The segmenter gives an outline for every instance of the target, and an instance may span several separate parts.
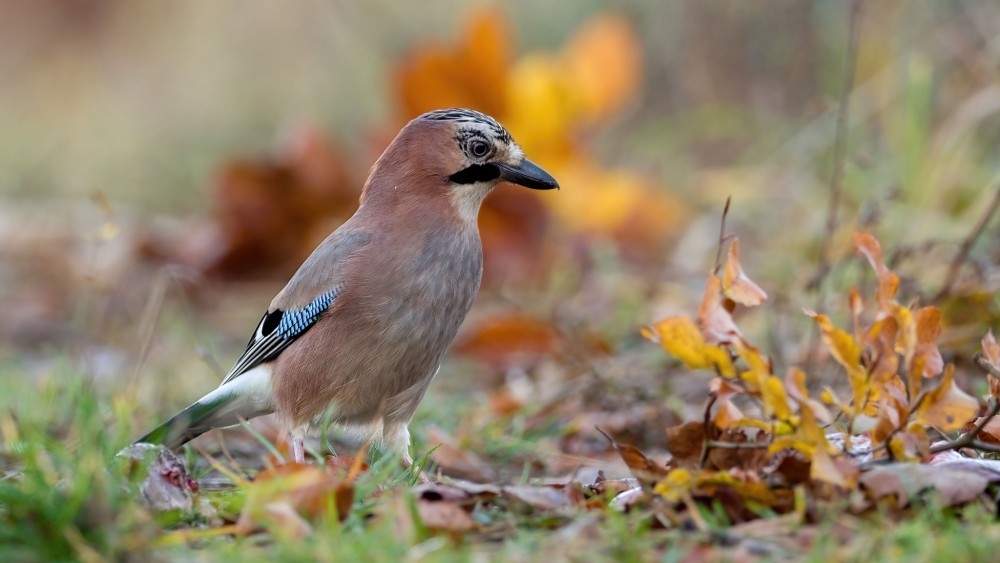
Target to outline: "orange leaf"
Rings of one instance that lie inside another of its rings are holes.
[[[559,343],[559,338],[554,328],[548,324],[527,314],[516,312],[500,312],[480,319],[467,329],[456,342],[454,349],[456,354],[474,357],[486,363],[499,366],[515,365],[535,361],[552,353]]]
[[[915,314],[916,334],[916,340],[915,355],[923,358],[923,365],[920,373],[925,377],[932,377],[940,373],[944,366],[943,359],[937,345],[937,341],[942,331],[942,311],[936,307],[928,306],[917,310]]]
[[[563,60],[571,75],[575,94],[579,97],[579,106],[585,117],[594,120],[605,118],[612,114],[634,98],[642,77],[642,58],[641,47],[632,27],[624,17],[616,14],[603,14],[594,18],[582,26],[563,48]]]
[[[728,250],[728,254],[722,278],[722,291],[725,296],[737,303],[747,306],[755,306],[761,304],[767,297],[767,293],[745,275],[740,263],[739,252],[739,238],[733,238]]]
[[[915,414],[915,421],[925,426],[937,427],[945,431],[959,430],[968,421],[979,412],[979,402],[973,397],[969,395],[954,385],[954,365],[950,365],[945,369],[941,380],[936,388],[928,392],[918,407]]]
[[[500,118],[505,112],[505,87],[509,70],[511,37],[506,18],[498,10],[485,8],[473,11],[465,21],[460,37],[454,45],[429,44],[413,48],[397,69],[395,79],[397,93],[406,118],[441,107],[470,107]]]

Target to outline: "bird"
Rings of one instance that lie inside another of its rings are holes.
[[[157,443],[173,450],[209,430],[234,426],[257,416],[274,414],[290,438],[295,462],[305,464],[305,436],[323,420],[362,433],[398,455],[405,466],[411,467],[409,423],[478,293],[483,271],[483,257],[477,219],[484,198],[502,182],[539,190],[559,189],[556,179],[527,158],[507,130],[495,118],[471,109],[453,108],[425,112],[407,123],[375,162],[364,185],[356,212],[319,244],[270,303],[250,337],[247,346],[218,387],[133,443]]]

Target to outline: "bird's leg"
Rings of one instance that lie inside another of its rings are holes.
[[[408,469],[413,468],[415,464],[409,452],[410,441],[410,437],[406,423],[386,423],[383,430],[383,440],[387,447],[399,455],[400,455],[403,465]],[[433,482],[418,465],[416,467],[419,481],[423,484],[433,484]]]
[[[305,464],[305,436],[308,431],[309,425],[302,425],[292,429],[290,433],[292,444],[293,457],[295,462],[301,464]]]

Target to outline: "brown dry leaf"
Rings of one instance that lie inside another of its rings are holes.
[[[973,397],[963,391],[954,384],[954,365],[948,365],[945,370],[940,382],[936,388],[928,392],[916,410],[915,415],[915,421],[925,426],[936,427],[946,431],[958,430],[979,412],[979,402]]]
[[[536,510],[548,511],[571,506],[573,502],[568,494],[569,488],[552,486],[507,486],[502,489],[502,495],[510,501],[515,501],[526,507]]]
[[[495,480],[497,476],[495,469],[476,454],[458,447],[452,437],[436,426],[430,426],[427,430],[427,442],[433,449],[429,458],[436,463],[448,474],[459,478],[481,483]]]
[[[667,473],[667,469],[650,459],[639,449],[632,445],[619,443],[614,440],[606,433],[602,430],[598,429],[606,437],[617,452],[623,461],[629,468],[635,478],[645,485],[651,486],[664,477]]]
[[[998,345],[991,328],[981,340],[982,353],[986,361],[995,367],[1000,367],[1000,345]],[[992,374],[988,372],[987,376],[989,392],[989,396],[996,400],[1000,401],[1000,379]]]
[[[862,232],[855,232],[853,235],[853,240],[856,248],[865,256],[876,273],[880,277],[889,272],[888,268],[884,264],[881,246],[878,240],[870,234]]]
[[[727,344],[740,337],[740,333],[733,320],[729,309],[726,308],[723,299],[721,280],[714,273],[709,275],[702,301],[700,306],[697,320],[705,341],[714,344]]]
[[[994,416],[983,427],[977,438],[983,442],[995,444],[1000,444],[1000,417]],[[978,417],[974,421],[969,423],[962,431],[969,431],[973,425],[978,425],[982,423],[984,417]]]
[[[480,319],[472,326],[463,331],[452,349],[457,354],[471,356],[492,365],[501,367],[528,363],[532,363],[553,353],[559,342],[559,337],[556,331],[551,325],[525,313],[515,312],[498,312]]]
[[[879,311],[886,314],[890,313],[891,306],[899,285],[899,277],[889,270],[884,263],[881,245],[875,237],[867,233],[857,232],[853,236],[855,245],[858,249],[868,260],[875,271],[879,281],[879,287],[877,293],[877,302]]]
[[[942,331],[942,313],[940,308],[929,306],[917,310],[915,314],[916,334],[916,343],[915,354],[923,359],[923,365],[922,376],[927,377],[932,377],[940,373],[944,366],[943,359],[937,345],[937,341]]]
[[[930,460],[929,464],[932,466],[974,473],[986,479],[992,483],[1000,481],[1000,460],[990,459],[977,459],[965,457],[953,450],[950,450],[937,455]]]
[[[944,464],[938,465],[925,465],[909,463],[892,463],[878,466],[861,474],[859,481],[875,499],[895,496],[897,508],[903,508],[914,499],[933,489],[937,502],[944,506],[957,506],[974,500],[984,491],[991,480],[973,471],[956,467],[948,467]]]
[[[981,341],[981,345],[983,354],[989,362],[996,366],[1000,367],[1000,344],[998,344],[994,336],[992,329],[990,329]]]
[[[305,125],[295,130],[289,140],[275,156],[253,160],[234,161],[223,166],[217,175],[212,190],[213,217],[210,227],[196,233],[176,250],[174,242],[168,243],[171,247],[150,251],[192,266],[206,275],[226,280],[270,276],[283,278],[290,274],[325,236],[356,209],[362,185],[353,181],[341,152],[334,142],[316,127]]]
[[[247,488],[247,498],[236,527],[244,533],[248,533],[259,527],[277,526],[295,533],[301,532],[301,526],[288,518],[288,512],[283,506],[287,505],[304,518],[313,519],[326,514],[331,504],[337,511],[338,518],[342,521],[347,517],[353,502],[354,490],[351,481],[335,478],[332,474],[335,470],[327,470],[318,466],[290,463],[263,470]]]
[[[722,291],[725,297],[745,306],[757,306],[767,299],[767,293],[745,275],[740,262],[739,251],[739,239],[734,237],[729,247],[722,280]]]
[[[671,466],[692,467],[698,465],[706,437],[705,430],[703,423],[695,421],[691,421],[666,429],[667,441],[667,449],[672,457]]]
[[[397,96],[405,118],[443,107],[469,107],[500,118],[505,112],[505,86],[510,69],[512,39],[507,19],[498,9],[482,8],[471,12],[463,24],[458,40],[454,45],[428,44],[413,47],[397,68],[395,78]]]
[[[734,427],[744,416],[740,409],[732,402],[731,398],[742,391],[730,384],[729,380],[719,377],[712,379],[709,385],[709,390],[716,398],[716,402],[718,406],[714,419],[714,423],[717,428],[724,430]]]
[[[768,461],[767,449],[757,447],[748,447],[746,448],[713,448],[709,450],[705,467],[723,470],[739,469],[744,470],[757,470],[763,467]],[[757,432],[752,440],[746,429],[738,427],[724,430],[714,439],[718,441],[733,444],[764,444],[769,436],[764,432]]]
[[[454,502],[444,501],[429,501],[421,499],[417,503],[418,513],[423,524],[427,529],[435,533],[462,534],[476,530],[478,526],[474,519],[460,506]]]

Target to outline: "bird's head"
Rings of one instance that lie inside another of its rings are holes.
[[[439,199],[444,195],[461,217],[474,222],[480,206],[486,195],[502,181],[538,190],[558,188],[558,184],[552,176],[527,159],[506,129],[490,116],[469,109],[453,108],[432,111],[415,118],[404,127],[376,163],[361,201],[374,190],[392,191],[400,195],[400,191],[423,198]],[[377,181],[381,175],[392,177],[391,181]]]

